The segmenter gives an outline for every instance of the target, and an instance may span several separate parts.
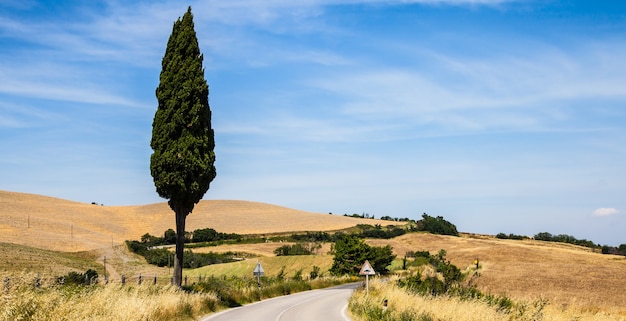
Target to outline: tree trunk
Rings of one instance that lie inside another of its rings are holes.
[[[179,206],[180,207],[176,207],[175,213],[176,219],[176,254],[174,260],[173,282],[175,286],[181,287],[183,278],[182,274],[183,260],[185,237],[185,227],[186,217],[188,212]]]

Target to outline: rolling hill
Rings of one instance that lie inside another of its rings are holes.
[[[44,249],[69,252],[88,251],[122,243],[126,240],[139,239],[143,234],[162,235],[164,231],[170,228],[175,229],[174,214],[166,202],[139,206],[105,206],[76,202],[38,195],[0,191],[0,242],[19,244]],[[223,233],[258,234],[303,231],[328,231],[346,228],[364,223],[363,219],[301,211],[279,206],[255,202],[228,200],[203,200],[197,204],[192,214],[188,216],[186,226],[188,231],[204,228],[212,228]],[[373,220],[368,220],[367,224],[392,224],[393,222]]]
[[[451,262],[462,269],[470,266],[477,257],[480,261],[480,276],[475,283],[482,291],[495,294],[504,293],[511,297],[531,300],[541,297],[564,308],[573,307],[587,311],[609,311],[626,317],[626,257],[597,254],[586,248],[567,244],[527,240],[521,241],[497,239],[491,236],[462,233],[461,237],[442,236],[425,233],[411,233],[389,240],[369,239],[367,243],[378,246],[391,245],[400,259],[408,251],[428,250],[433,254],[444,248]],[[0,264],[11,264],[11,256],[22,256],[23,266],[48,266],[46,262],[58,261],[59,268],[54,271],[64,271],[63,266],[81,269],[94,263],[102,264],[105,254],[114,268],[108,271],[115,277],[122,275],[158,275],[167,278],[168,269],[147,265],[120,245],[124,240],[138,239],[145,233],[159,235],[169,228],[174,228],[174,215],[166,203],[137,206],[112,207],[81,203],[37,195],[0,191],[0,253],[3,257]],[[328,231],[346,228],[365,223],[386,225],[392,222],[367,220],[333,215],[306,212],[268,204],[243,201],[210,200],[200,202],[187,220],[188,230],[210,227],[225,233],[257,234],[302,231]],[[327,255],[298,259],[298,264],[286,262],[287,258],[272,258],[272,251],[278,244],[265,244],[238,246],[228,245],[193,251],[243,251],[261,255],[268,275],[275,275],[281,266],[300,266],[307,274],[311,265],[317,265],[327,269],[333,259]],[[202,268],[187,273],[216,275],[249,274],[257,259]],[[67,258],[63,252],[83,252]],[[35,249],[58,251],[53,253]]]

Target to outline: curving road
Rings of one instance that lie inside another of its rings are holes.
[[[227,310],[201,319],[200,321],[248,321],[252,320],[259,321],[352,321],[346,314],[348,300],[360,283],[354,283],[330,288],[310,291],[269,299],[244,306]]]

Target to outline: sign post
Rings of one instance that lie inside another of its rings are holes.
[[[260,261],[259,260],[253,272],[253,276],[257,277],[257,283],[259,292],[259,296],[260,296],[261,286],[260,281],[260,277],[264,276],[264,270],[262,266]]]
[[[371,275],[375,275],[376,273],[372,267],[368,260],[366,260],[360,270],[359,275],[365,275],[366,277],[366,294],[369,295],[369,276]]]

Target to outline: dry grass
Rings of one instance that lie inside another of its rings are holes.
[[[118,280],[121,273],[131,278],[141,273],[145,276],[157,275],[167,279],[168,269],[146,265],[143,259],[130,253],[121,244],[126,239],[138,239],[147,232],[157,236],[174,225],[174,216],[166,203],[138,206],[112,207],[87,204],[34,195],[0,191],[0,241],[14,244],[0,246],[0,260],[3,270],[11,269],[18,272],[25,270],[46,273],[53,270],[59,275],[65,274],[68,269],[82,272],[91,267],[94,259],[101,264],[105,255],[113,278]],[[400,258],[408,251],[428,250],[433,253],[445,248],[452,263],[463,269],[471,265],[475,258],[479,258],[481,267],[478,285],[482,291],[494,294],[504,293],[513,299],[532,301],[540,297],[549,299],[551,308],[603,311],[626,316],[626,258],[593,253],[588,249],[570,245],[532,241],[501,240],[486,236],[468,235],[453,237],[424,234],[409,234],[390,240],[367,240],[370,245],[391,245]],[[276,233],[292,231],[327,231],[350,227],[365,222],[361,219],[305,212],[267,204],[239,201],[201,201],[188,219],[188,230],[210,227],[225,233]],[[326,271],[332,260],[304,262],[301,267],[298,262],[280,262],[281,258],[272,258],[274,248],[284,244],[276,243],[208,248],[208,251],[236,251],[253,253],[261,256],[268,275],[276,275],[276,270],[285,265],[289,276],[300,267],[306,275],[314,264]],[[194,271],[202,275],[250,275],[256,259],[228,265],[208,267],[204,270]],[[45,252],[23,246],[63,252],[80,252],[85,261],[70,259],[58,252]],[[18,260],[20,265],[9,265]],[[367,220],[370,225],[378,222]]]
[[[0,273],[19,273],[23,272],[44,273],[49,273],[57,275],[64,275],[71,271],[85,271],[88,269],[98,269],[102,267],[96,261],[97,256],[93,253],[86,252],[74,253],[70,253],[44,250],[16,244],[0,243]]]
[[[0,320],[38,320],[61,321],[88,320],[94,321],[117,320],[127,321],[142,320],[164,321],[168,320],[193,320],[206,313],[212,308],[216,308],[218,302],[215,294],[186,293],[172,286],[128,285],[124,286],[118,285],[83,287],[76,288],[70,287],[60,287],[53,284],[43,284],[40,289],[34,289],[32,285],[33,275],[23,274],[18,276],[12,275],[10,291],[3,290],[3,296],[0,308]]]
[[[0,242],[20,244],[38,248],[67,252],[87,251],[122,244],[125,240],[138,239],[145,233],[160,235],[169,228],[175,229],[174,214],[165,202],[140,206],[102,206],[75,202],[37,195],[0,191]],[[363,223],[362,219],[301,211],[273,205],[255,202],[220,200],[204,200],[197,204],[193,212],[187,219],[187,231],[210,227],[220,232],[246,234],[263,234],[298,231],[329,231],[347,228]],[[386,226],[390,222],[373,220],[369,224],[383,222]]]
[[[570,306],[591,311],[606,311],[626,315],[626,258],[595,253],[586,248],[564,244],[528,240],[524,241],[502,240],[491,237],[482,237],[478,238],[466,235],[462,237],[454,237],[425,234],[408,234],[392,240],[371,240],[367,243],[379,245],[390,244],[400,258],[408,251],[429,250],[432,254],[444,248],[450,261],[462,269],[471,266],[474,259],[479,258],[481,267],[477,285],[484,292],[496,294],[506,293],[509,297],[531,301],[541,297],[548,299],[552,304],[564,307]]]
[[[374,315],[376,320],[444,320],[467,321],[518,320],[539,320],[562,321],[577,320],[581,321],[624,320],[624,316],[604,312],[586,311],[571,307],[563,307],[551,304],[546,304],[539,300],[522,302],[517,302],[509,314],[502,311],[484,301],[472,300],[461,300],[457,298],[445,296],[433,297],[427,297],[411,294],[396,286],[394,280],[382,282],[378,279],[373,279],[370,283],[369,296],[363,291],[359,291],[352,297],[350,305],[353,310],[353,317],[355,321],[371,320]],[[381,313],[383,299],[388,299],[388,307],[386,313]],[[385,317],[376,316],[376,310]],[[404,318],[399,317],[404,314]],[[406,316],[414,317],[410,319]]]

